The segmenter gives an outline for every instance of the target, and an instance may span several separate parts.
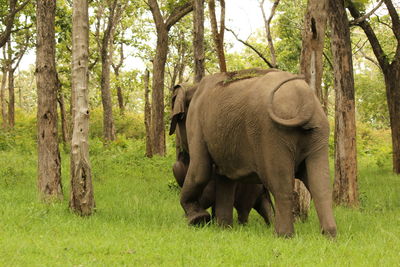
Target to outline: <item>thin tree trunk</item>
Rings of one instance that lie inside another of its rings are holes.
[[[153,156],[152,152],[151,135],[150,126],[151,128],[151,107],[149,99],[149,78],[150,74],[148,70],[146,69],[143,79],[144,85],[145,99],[145,103],[144,114],[145,114],[144,118],[146,134],[146,157],[151,157]]]
[[[103,134],[106,141],[110,141],[115,140],[115,129],[113,115],[112,106],[112,102],[110,88],[110,62],[108,52],[108,48],[104,47],[102,50],[101,57],[102,68],[101,69],[101,90],[103,110],[104,114],[103,115]]]
[[[194,82],[196,83],[200,81],[204,77],[205,73],[205,62],[204,39],[204,0],[194,0],[193,27],[194,27],[193,34],[193,39],[194,61],[194,69],[195,75]]]
[[[75,100],[73,110],[73,132],[71,144],[71,184],[70,207],[73,211],[82,216],[87,216],[93,213],[95,205],[92,180],[91,168],[89,158],[89,148],[88,143],[89,121],[88,92],[88,73],[89,33],[88,0],[74,0],[73,3],[72,37],[73,35],[72,62],[72,84]]]
[[[151,112],[152,134],[151,138],[152,140],[152,153],[154,154],[165,155],[166,151],[165,142],[164,109],[164,71],[167,57],[168,49],[168,33],[165,28],[158,31],[157,38],[156,54],[154,59],[153,66],[153,74],[152,85],[153,83],[152,98]]]
[[[1,112],[2,114],[2,128],[7,128],[7,124],[8,120],[7,115],[7,108],[5,92],[6,91],[7,79],[8,74],[7,71],[7,65],[5,62],[4,65],[2,67],[2,79],[0,91]]]
[[[37,113],[38,137],[38,189],[42,199],[62,198],[63,196],[61,181],[61,162],[58,144],[57,115],[57,104],[56,100],[57,90],[57,81],[55,61],[55,19],[56,1],[37,0],[37,7],[36,11],[37,19],[37,32],[36,73],[38,96],[38,109]]]
[[[334,73],[335,81],[334,85],[336,94],[335,103],[335,176],[333,198],[336,203],[350,206],[354,206],[358,205],[357,172],[356,141],[355,110],[354,87],[352,56],[349,23],[345,9],[343,0],[329,0],[329,5],[330,17],[332,50],[334,62]]]
[[[69,141],[70,139],[68,131],[68,127],[66,110],[65,105],[63,92],[62,94],[61,89],[61,84],[58,80],[58,90],[57,99],[60,109],[61,122],[62,136],[63,145],[65,146]]]
[[[392,158],[393,164],[393,172],[400,175],[400,111],[400,61],[394,61],[390,66],[388,70],[384,72],[385,81],[389,114],[390,122],[392,137],[392,146],[393,154]]]
[[[118,104],[121,116],[122,115],[124,114],[124,102],[123,98],[122,89],[120,85],[119,76],[119,67],[113,67],[117,85],[116,90],[117,88],[117,94]]]
[[[100,50],[102,67],[101,70],[101,90],[103,110],[103,134],[106,141],[110,141],[115,140],[115,130],[113,114],[112,107],[112,101],[110,89],[110,66],[111,66],[109,49],[112,30],[115,26],[115,19],[114,15],[118,0],[114,0],[112,7],[110,7],[110,13],[106,30],[105,30],[101,45],[101,52]]]
[[[215,5],[215,0],[209,0],[208,2],[210,15],[211,25],[213,38],[215,45],[218,58],[219,62],[220,72],[226,72],[227,70],[224,49],[224,41],[225,21],[225,1],[223,0],[219,0],[220,2],[221,7],[220,24],[220,29],[218,32],[218,27],[216,18]]]
[[[122,90],[120,82],[120,69],[123,65],[125,59],[124,56],[123,42],[120,43],[120,56],[118,64],[114,64],[112,60],[113,50],[114,52],[114,45],[112,41],[110,44],[110,48],[111,64],[114,70],[115,77],[116,81],[117,97],[120,114],[123,115],[125,110],[124,104],[124,100],[122,92]],[[121,18],[122,9],[118,9],[117,11],[116,20],[119,21],[120,16]],[[113,27],[113,35],[114,35],[116,27]],[[122,39],[123,37],[123,32],[122,34]]]
[[[263,5],[264,5],[265,0],[260,1],[260,6],[262,13],[265,27],[266,35],[268,43],[268,47],[270,51],[271,61],[271,63],[275,69],[277,67],[276,60],[276,56],[275,49],[274,47],[272,38],[270,25],[273,17],[275,13],[276,9],[279,4],[280,0],[275,0],[271,9],[271,12],[269,18],[267,19]]]
[[[151,116],[151,125],[152,153],[154,154],[165,155],[166,151],[165,142],[164,109],[164,79],[165,67],[168,50],[168,33],[171,27],[183,17],[193,10],[193,5],[191,1],[177,8],[164,20],[163,15],[162,15],[157,0],[148,0],[147,4],[151,10],[157,31],[157,39],[156,52],[153,63],[152,95]]]
[[[15,99],[14,80],[14,70],[11,66],[11,68],[8,72],[8,95],[9,99],[8,106],[8,125],[10,128],[14,128],[15,122]]]

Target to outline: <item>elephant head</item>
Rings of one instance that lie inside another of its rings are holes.
[[[179,84],[174,86],[173,90],[172,99],[171,98],[172,104],[172,108],[171,121],[169,135],[171,135],[175,132],[177,124],[180,125],[179,129],[177,134],[183,134],[185,135],[180,137],[186,142],[186,148],[187,146],[187,140],[186,133],[184,125],[189,107],[191,99],[192,99],[193,95],[197,89],[197,84],[192,85],[188,84]],[[185,131],[184,133],[181,131]]]
[[[169,134],[172,135],[176,130],[177,160],[173,166],[173,170],[174,176],[176,180],[180,187],[182,187],[184,182],[185,176],[186,175],[190,159],[189,156],[186,127],[185,128],[186,117],[192,97],[197,88],[197,85],[185,84],[180,84],[173,87],[172,102],[172,109],[170,129]]]

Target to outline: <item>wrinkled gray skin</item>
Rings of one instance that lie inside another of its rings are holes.
[[[323,233],[334,238],[336,234],[336,225],[333,214],[331,186],[329,177],[328,148],[329,124],[326,116],[317,98],[305,81],[288,72],[274,71],[261,76],[233,81],[230,73],[220,73],[203,78],[192,98],[186,121],[188,148],[190,152],[190,163],[181,193],[181,203],[190,224],[198,224],[210,220],[210,215],[200,206],[198,199],[211,177],[214,164],[218,175],[228,177],[227,181],[244,181],[264,184],[271,192],[275,200],[275,231],[280,236],[291,237],[294,232],[292,206],[292,197],[294,176],[300,178],[309,190],[313,199]],[[182,113],[174,113],[175,123],[182,118]],[[229,224],[231,221],[230,214],[226,214],[226,218],[220,218]],[[185,96],[183,91],[177,98]]]
[[[247,223],[249,214],[253,207],[263,218],[265,222],[269,225],[273,218],[273,206],[269,194],[262,184],[254,184],[232,183],[225,178],[217,175],[214,168],[211,179],[205,187],[198,201],[200,206],[204,209],[212,207],[213,213],[218,223],[226,224],[226,220],[220,220],[221,217],[226,219],[226,214],[231,214],[234,206],[238,214],[238,219],[239,223],[243,224]],[[173,166],[173,174],[179,186],[182,187],[185,179],[190,161],[185,124],[186,116],[181,117],[178,122],[174,122],[176,128],[177,159]],[[172,99],[172,103],[173,109],[184,109],[184,114],[187,114],[192,96],[198,85],[188,85],[184,84],[175,86]],[[176,96],[184,91],[184,99]],[[169,133],[171,134],[174,132],[174,128]],[[233,205],[231,200],[232,196],[234,200]]]

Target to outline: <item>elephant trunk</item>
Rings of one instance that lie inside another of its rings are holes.
[[[307,86],[298,86],[294,85],[293,88],[289,88],[293,92],[286,92],[287,96],[282,100],[274,102],[275,95],[280,88],[285,84],[291,81],[296,80],[302,80],[305,78],[302,76],[296,76],[285,80],[281,82],[269,93],[267,101],[268,101],[268,111],[271,119],[275,122],[283,126],[292,127],[296,127],[305,125],[309,122],[314,112],[315,104],[315,97],[313,91]],[[298,110],[294,117],[290,118],[285,118],[276,114],[276,108],[274,108],[274,104],[279,106],[280,110],[283,105],[284,112],[290,110],[290,112],[293,110]],[[289,102],[289,97],[291,101],[296,101],[296,107],[291,106],[284,102]]]

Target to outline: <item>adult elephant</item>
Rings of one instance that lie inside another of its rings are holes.
[[[201,195],[198,200],[200,206],[204,209],[212,208],[213,212],[218,223],[223,224],[231,225],[233,206],[237,211],[239,223],[243,224],[247,223],[250,211],[253,207],[263,218],[265,223],[269,225],[273,218],[273,205],[269,193],[262,184],[254,184],[232,183],[224,177],[219,176],[215,171],[215,165],[211,175],[212,177],[203,190]],[[185,123],[187,114],[193,94],[197,90],[197,85],[182,84],[174,87],[172,102],[172,108],[175,114],[172,118],[171,124],[170,135],[174,133],[176,129],[177,159],[173,166],[173,174],[179,186],[182,187],[184,183],[190,161]],[[227,223],[225,217],[230,217],[229,223]]]
[[[181,204],[191,225],[210,220],[210,214],[200,206],[197,200],[210,179],[215,164],[217,174],[228,178],[232,181],[244,181],[264,184],[271,192],[275,200],[275,231],[280,236],[292,236],[294,232],[292,208],[292,197],[294,176],[300,178],[309,190],[314,201],[322,232],[330,236],[336,236],[336,224],[333,216],[331,186],[329,177],[328,148],[329,124],[326,116],[315,94],[301,77],[282,71],[247,70],[242,72],[213,74],[202,79],[193,95],[186,119],[186,123],[190,161],[186,179],[181,192]],[[173,113],[173,124],[184,118],[183,112]],[[229,224],[232,220],[227,213],[225,218],[220,218]],[[175,97],[185,99],[184,91]]]

